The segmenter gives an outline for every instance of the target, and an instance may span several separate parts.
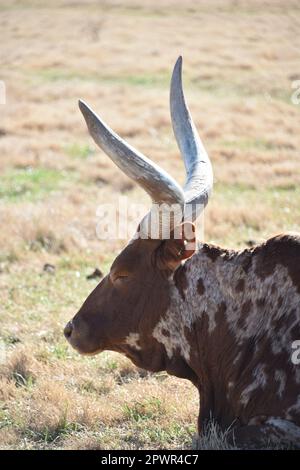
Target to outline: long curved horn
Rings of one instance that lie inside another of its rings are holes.
[[[182,85],[182,57],[180,56],[175,64],[171,80],[170,97],[170,103],[171,117],[174,134],[178,145],[184,160],[187,177],[184,187],[185,199],[185,220],[195,220],[207,203],[213,186],[213,174],[210,160],[201,141],[185,101]]]
[[[140,231],[142,236],[150,238],[153,231],[149,232],[151,222],[155,221],[159,222],[159,227],[154,227],[154,231],[158,234],[156,238],[164,238],[165,230],[171,231],[179,216],[180,211],[182,216],[184,208],[184,194],[182,189],[174,179],[170,175],[149,159],[135,149],[108,127],[91,109],[85,102],[79,99],[79,107],[86,121],[90,134],[96,143],[114,162],[126,175],[135,181],[148,193],[152,200],[153,205],[150,211],[140,224]],[[177,214],[170,218],[170,212],[166,209],[171,206],[176,208]],[[162,217],[165,209],[167,217]],[[163,205],[160,209],[158,205]]]

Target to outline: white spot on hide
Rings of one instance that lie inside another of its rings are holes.
[[[126,344],[133,348],[137,350],[141,350],[141,346],[138,344],[140,337],[138,333],[130,333],[126,338],[125,340]]]

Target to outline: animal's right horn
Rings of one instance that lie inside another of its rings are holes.
[[[170,97],[170,107],[173,130],[180,150],[184,160],[187,176],[184,188],[185,198],[185,220],[195,220],[208,201],[213,185],[213,175],[211,163],[199,136],[185,101],[182,84],[182,57],[180,56],[175,64],[171,80]]]

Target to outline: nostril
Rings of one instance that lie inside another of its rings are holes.
[[[70,322],[68,322],[64,329],[64,334],[66,338],[70,338],[71,335],[73,330],[73,324],[71,320]]]

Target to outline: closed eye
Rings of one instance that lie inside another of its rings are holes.
[[[126,273],[114,273],[110,275],[111,281],[114,283],[119,281],[123,281],[129,278],[129,275]]]

